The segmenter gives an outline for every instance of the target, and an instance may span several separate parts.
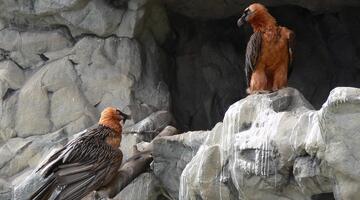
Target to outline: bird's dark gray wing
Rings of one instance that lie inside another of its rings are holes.
[[[295,42],[295,33],[292,31],[290,31],[288,38],[288,48],[289,56],[288,73],[288,77],[289,77],[291,73],[293,68],[292,64],[294,59]]]
[[[250,85],[251,75],[255,69],[258,59],[261,49],[262,38],[260,32],[254,32],[251,36],[249,41],[247,44],[245,59],[245,72],[248,88]]]
[[[92,130],[88,134],[79,137],[71,141],[63,148],[54,154],[40,169],[43,169],[45,177],[49,176],[51,187],[43,187],[36,191],[30,199],[44,199],[56,189],[57,193],[55,197],[56,200],[61,200],[80,199],[92,191],[110,182],[111,178],[118,169],[120,167],[123,155],[119,149],[115,149],[106,143],[105,139],[111,132],[111,130],[101,128]]]

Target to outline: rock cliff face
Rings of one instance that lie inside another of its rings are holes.
[[[297,39],[294,68],[288,85],[299,90],[287,89],[275,94],[246,97],[243,67],[245,46],[251,32],[250,28],[238,29],[235,24],[237,17],[250,1],[209,1],[205,4],[198,0],[185,1],[161,0],[31,0],[0,0],[0,199],[24,199],[39,183],[29,176],[38,163],[54,149],[62,146],[78,132],[95,124],[102,109],[107,106],[117,106],[133,116],[133,120],[128,122],[122,146],[126,158],[130,157],[132,144],[151,139],[154,135],[137,135],[132,133],[159,130],[169,124],[174,124],[181,130],[191,132],[158,140],[154,152],[154,160],[150,172],[139,177],[114,199],[143,199],[143,194],[131,194],[138,187],[145,188],[144,193],[147,199],[179,198],[184,199],[214,198],[219,194],[231,199],[269,196],[273,198],[309,199],[334,192],[336,198],[350,199],[357,195],[358,173],[352,165],[356,166],[358,142],[356,129],[358,116],[357,89],[340,88],[328,93],[337,86],[360,87],[359,73],[360,63],[360,23],[358,1],[262,1],[279,22],[295,31]]]

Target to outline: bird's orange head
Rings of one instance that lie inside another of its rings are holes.
[[[121,133],[122,129],[122,125],[120,123],[121,121],[126,122],[124,121],[130,118],[130,116],[123,113],[118,109],[113,107],[107,107],[101,112],[101,116],[99,122],[99,124],[110,128],[114,130],[116,132]]]
[[[265,28],[269,26],[273,26],[276,25],[276,21],[274,17],[272,17],[264,5],[258,3],[254,3],[245,9],[243,14],[239,19],[237,23],[239,27],[243,25],[245,22],[249,22],[251,24],[255,31],[257,31],[262,28]]]

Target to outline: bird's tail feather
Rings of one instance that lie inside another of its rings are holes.
[[[56,183],[56,179],[54,175],[51,175],[48,180],[35,192],[32,195],[29,199],[30,200],[48,200],[51,196],[53,192],[56,188],[57,184]]]

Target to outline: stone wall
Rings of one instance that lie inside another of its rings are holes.
[[[118,107],[133,116],[133,120],[128,122],[125,126],[131,126],[157,111],[168,111],[170,107],[170,95],[162,72],[166,65],[166,59],[158,44],[162,43],[168,32],[166,13],[162,5],[144,0],[135,0],[122,2],[96,0],[92,1],[83,0],[65,1],[21,1],[3,0],[0,6],[0,131],[0,198],[5,199],[14,196],[12,190],[20,184],[52,149],[64,145],[75,134],[97,123],[101,110],[108,106]],[[124,135],[123,147],[126,154],[125,158],[130,157],[130,147],[141,139]],[[151,26],[157,21],[157,27]]]

